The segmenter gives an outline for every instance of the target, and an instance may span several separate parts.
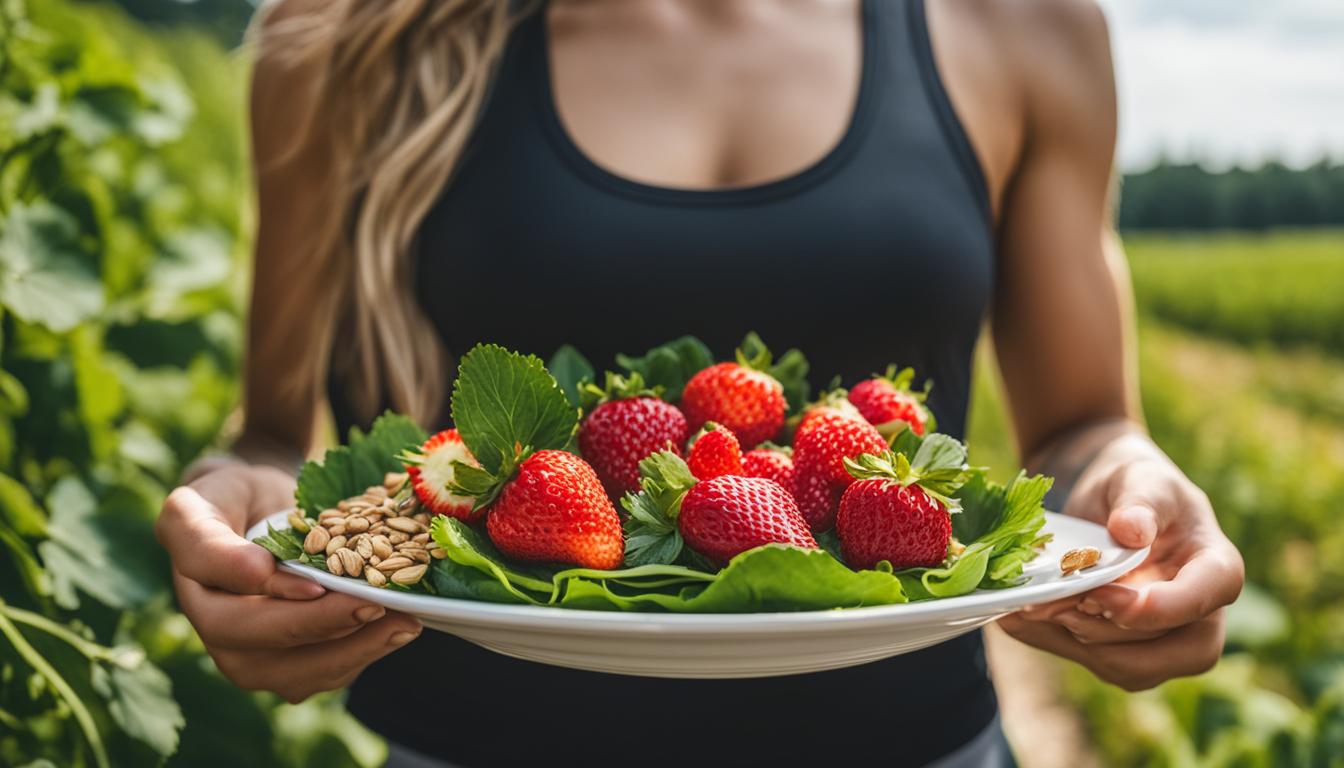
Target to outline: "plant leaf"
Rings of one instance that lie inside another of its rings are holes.
[[[347,445],[329,449],[321,462],[308,461],[301,467],[296,486],[297,505],[315,519],[323,509],[334,507],[342,500],[362,492],[371,485],[380,485],[386,472],[402,471],[404,467],[397,457],[406,449],[420,446],[427,438],[426,432],[407,417],[388,412],[376,419],[367,435],[356,428],[351,429]]]
[[[595,370],[589,361],[572,345],[565,344],[556,351],[546,366],[565,394],[571,405],[576,408],[580,407],[580,388],[582,383],[595,381]]]
[[[56,332],[64,332],[97,315],[104,307],[104,292],[100,278],[79,238],[78,224],[72,216],[50,203],[40,202],[30,205],[14,203],[0,228],[0,302],[22,320],[42,325]]]
[[[698,338],[687,335],[652,349],[640,357],[617,355],[617,363],[629,371],[640,373],[648,387],[662,387],[664,397],[671,402],[679,400],[686,382],[699,371],[714,364],[713,354]]]
[[[496,345],[477,345],[462,358],[452,397],[453,420],[467,446],[485,470],[498,476],[507,457],[513,457],[519,447],[530,447],[535,450],[564,449],[570,442],[578,425],[578,409],[572,406],[563,391],[538,358],[516,354]]]

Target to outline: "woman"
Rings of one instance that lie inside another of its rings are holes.
[[[1025,464],[1056,477],[1066,512],[1104,523],[1122,544],[1154,547],[1140,577],[1000,620],[1013,637],[1076,662],[1131,691],[1210,668],[1222,650],[1222,608],[1239,594],[1243,566],[1202,495],[1141,429],[1126,346],[1127,278],[1106,233],[1115,131],[1114,86],[1103,18],[1086,0],[558,0],[515,16],[508,0],[290,0],[266,12],[252,111],[260,209],[244,432],[231,457],[201,464],[166,503],[158,529],[173,558],[180,601],[223,673],[243,687],[273,690],[292,701],[351,684],[351,710],[390,739],[401,765],[430,757],[460,765],[853,762],[869,758],[902,765],[997,765],[1007,761],[978,633],[911,655],[831,673],[745,681],[650,680],[576,672],[502,658],[436,632],[420,637],[416,621],[276,571],[269,555],[239,536],[248,524],[290,502],[294,471],[330,405],[342,432],[390,405],[433,425],[445,418],[447,355],[486,340],[544,355],[571,341],[600,364],[692,331],[722,355],[750,328],[772,343],[806,349],[817,373],[855,380],[896,360],[937,381],[931,405],[944,432],[963,433],[974,344],[988,316]]]

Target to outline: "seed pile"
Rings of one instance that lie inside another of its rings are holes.
[[[294,512],[289,517],[290,526],[305,536],[302,549],[312,558],[324,557],[326,569],[333,575],[362,578],[375,587],[385,587],[390,583],[409,586],[422,581],[431,560],[446,558],[446,551],[434,545],[429,533],[430,513],[422,508],[417,498],[410,490],[407,473],[387,473],[381,486],[370,486],[362,494],[340,501],[336,507],[322,510],[315,521]]]

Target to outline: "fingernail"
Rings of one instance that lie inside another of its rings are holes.
[[[377,619],[385,614],[385,607],[374,605],[359,607],[354,613],[354,617],[358,623],[367,623]]]
[[[400,647],[405,645],[413,640],[418,636],[418,632],[399,631],[392,634],[389,638],[389,644],[393,647]]]
[[[1081,600],[1078,606],[1078,610],[1083,613],[1093,616],[1099,616],[1104,615],[1105,611],[1102,605],[1089,597]]]

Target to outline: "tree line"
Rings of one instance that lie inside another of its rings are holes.
[[[1119,200],[1119,225],[1121,229],[1234,229],[1261,230],[1276,227],[1344,226],[1344,163],[1324,160],[1306,168],[1294,169],[1274,160],[1254,169],[1234,168],[1223,171],[1210,170],[1198,164],[1163,161],[1147,170],[1124,177]]]

